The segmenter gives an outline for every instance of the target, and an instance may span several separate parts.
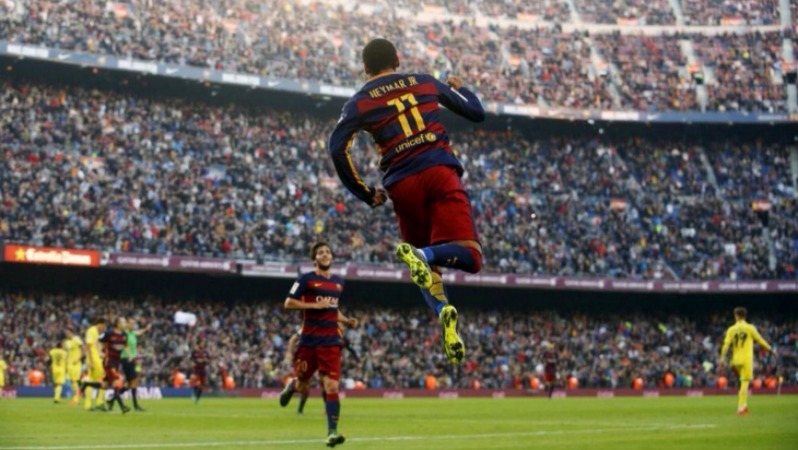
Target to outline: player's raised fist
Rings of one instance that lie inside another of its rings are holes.
[[[455,89],[459,89],[463,86],[463,82],[461,78],[457,76],[451,76],[447,78],[447,84],[449,85]]]
[[[359,321],[358,320],[354,318],[350,318],[347,324],[350,328],[355,328],[359,325]]]
[[[386,190],[382,188],[377,188],[371,202],[370,206],[373,208],[380,206],[386,203],[388,198]]]

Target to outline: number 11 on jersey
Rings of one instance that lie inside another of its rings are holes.
[[[411,106],[409,111],[414,120],[418,133],[426,128],[422,117],[417,107],[418,103],[415,97],[412,93],[409,93],[397,98],[392,99],[386,102],[389,105],[395,106],[399,114],[398,119],[403,132],[407,138],[413,135],[413,131],[407,118],[405,102],[406,102]]]

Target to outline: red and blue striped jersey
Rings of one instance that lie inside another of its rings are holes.
[[[338,326],[338,302],[343,291],[344,281],[340,276],[332,275],[329,279],[312,271],[300,276],[291,288],[288,297],[306,303],[315,303],[326,299],[330,301],[332,307],[325,309],[311,309],[303,310],[303,322],[299,344],[306,346],[338,346],[342,344]]]
[[[353,163],[350,152],[355,136],[360,131],[366,131],[372,136],[380,151],[380,169],[383,174],[383,185],[387,187],[406,177],[436,165],[454,166],[462,174],[462,166],[452,152],[447,132],[440,119],[440,103],[454,112],[474,122],[482,122],[485,117],[484,110],[477,96],[465,88],[455,89],[426,74],[406,74],[392,73],[369,80],[344,106],[341,116],[330,138],[329,149],[339,176],[345,186],[357,197],[369,204],[376,190],[362,180]]]
[[[192,373],[203,375],[206,373],[206,368],[210,361],[210,355],[208,351],[203,349],[196,349],[191,353],[190,358],[193,363],[193,369]]]
[[[109,366],[118,365],[121,361],[121,353],[126,348],[127,342],[127,336],[125,333],[116,331],[112,329],[106,331],[98,340],[104,344],[104,355],[103,366]]]

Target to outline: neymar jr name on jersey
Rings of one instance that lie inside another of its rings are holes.
[[[399,79],[392,82],[377,87],[373,89],[368,92],[371,98],[378,98],[384,95],[393,91],[406,88],[409,86],[414,86],[418,85],[418,83],[415,76],[408,76],[408,77]]]

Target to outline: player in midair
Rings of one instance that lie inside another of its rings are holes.
[[[391,198],[404,242],[397,245],[396,256],[409,266],[412,281],[420,287],[425,300],[438,316],[442,329],[444,351],[451,363],[460,364],[465,356],[465,346],[457,331],[458,311],[448,302],[439,267],[449,267],[476,274],[481,268],[482,255],[471,211],[470,201],[460,180],[463,168],[450,147],[448,134],[440,119],[440,103],[452,111],[474,122],[484,121],[485,114],[479,99],[464,86],[460,77],[450,77],[445,84],[427,74],[398,74],[399,60],[395,45],[384,39],[374,39],[363,48],[362,57],[368,81],[345,105],[339,121],[330,138],[329,149],[341,182],[358,198],[373,207],[378,207]],[[355,167],[350,152],[355,136],[360,131],[368,132],[379,147],[384,189],[366,185]]]
[[[761,336],[755,326],[746,322],[747,312],[746,308],[736,306],[734,310],[735,324],[729,327],[726,332],[720,356],[719,368],[722,370],[725,366],[725,362],[727,351],[731,346],[732,352],[731,366],[738,374],[740,382],[738,397],[737,415],[746,415],[749,411],[747,405],[747,393],[750,382],[753,377],[753,342],[755,341],[771,353],[775,354],[774,350]]]
[[[339,330],[339,322],[351,327],[357,327],[358,320],[346,317],[339,310],[339,300],[343,290],[344,282],[342,278],[330,272],[334,256],[330,245],[324,242],[318,242],[312,246],[310,254],[317,270],[303,274],[293,285],[285,301],[285,309],[303,310],[303,322],[299,344],[294,356],[294,373],[296,381],[288,384],[281,394],[280,405],[286,407],[295,391],[307,393],[313,374],[318,370],[325,395],[325,402],[328,426],[327,446],[334,447],[345,442],[345,437],[337,432],[340,413],[339,384],[341,365],[341,336]]]

